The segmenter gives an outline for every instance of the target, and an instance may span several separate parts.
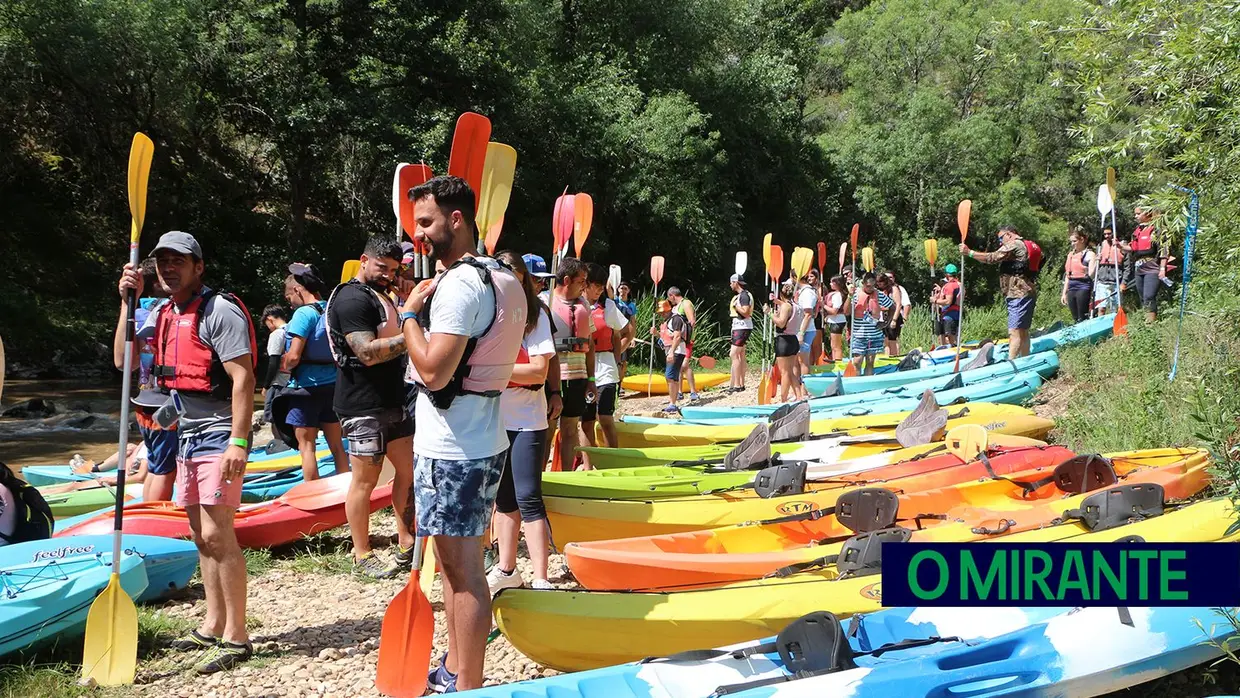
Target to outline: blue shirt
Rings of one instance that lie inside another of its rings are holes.
[[[311,364],[307,360],[324,356],[330,357],[329,341],[322,328],[321,318],[326,305],[326,301],[318,301],[311,305],[307,305],[297,308],[286,327],[285,352],[289,350],[293,336],[304,338],[305,342],[301,355],[302,362],[293,370],[289,386],[294,387],[310,387],[334,384],[337,376],[336,366],[332,363],[321,364],[317,363]]]

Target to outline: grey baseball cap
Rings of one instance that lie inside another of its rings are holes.
[[[737,274],[733,274],[730,278],[730,283],[739,283],[744,284],[745,282],[741,276]]]
[[[188,233],[179,231],[169,231],[161,236],[156,246],[152,251],[152,255],[162,249],[166,249],[183,254],[190,254],[202,260],[203,256],[201,247],[196,239]]]

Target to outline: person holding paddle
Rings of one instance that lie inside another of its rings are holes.
[[[614,416],[617,405],[621,376],[618,371],[618,359],[631,344],[635,336],[635,328],[615,302],[605,296],[608,271],[598,264],[586,263],[586,285],[584,293],[586,300],[590,303],[591,317],[595,330],[593,341],[595,360],[595,373],[598,397],[594,402],[587,403],[581,419],[581,435],[588,446],[596,446],[595,422],[601,426],[605,447],[614,448],[618,446],[618,437],[614,423]],[[588,468],[589,458],[583,453],[583,458]]]
[[[741,392],[745,391],[746,365],[746,345],[753,328],[753,298],[747,289],[744,281],[739,274],[733,274],[730,279],[730,287],[734,294],[729,303],[729,314],[731,318],[731,344],[730,348],[731,370],[729,392]]]
[[[848,285],[843,275],[835,275],[829,282],[829,291],[826,295],[823,303],[827,330],[830,337],[830,352],[827,357],[828,361],[837,361],[843,359],[845,355],[843,350],[844,340],[844,333],[847,326],[847,318],[845,312],[850,296]]]
[[[883,349],[885,336],[879,324],[884,314],[894,312],[896,307],[895,301],[876,286],[876,275],[872,272],[865,272],[861,278],[861,286],[854,295],[851,309],[853,324],[851,343],[854,364],[861,375],[873,375],[876,356]]]
[[[230,669],[254,655],[246,626],[246,565],[233,528],[248,458],[257,362],[257,343],[249,312],[236,296],[204,285],[204,256],[198,241],[189,233],[174,231],[163,234],[153,251],[160,285],[169,292],[170,300],[151,313],[137,335],[155,337],[154,375],[156,386],[147,396],[162,395],[169,406],[181,405],[177,421],[178,451],[175,503],[185,508],[194,543],[197,547],[206,600],[206,615],[197,629],[171,643],[172,648],[184,651],[207,650],[194,667],[198,673],[207,674]],[[140,297],[144,281],[138,270],[126,264],[119,285],[123,298],[131,288]]]
[[[583,295],[586,284],[586,268],[577,258],[567,257],[560,264],[557,270],[556,284],[550,294],[548,304],[552,311],[553,329],[560,370],[562,407],[559,419],[560,448],[559,452],[560,470],[570,471],[574,462],[579,433],[579,422],[586,410],[587,403],[593,403],[598,397],[595,372],[596,368],[595,348],[592,339],[596,330],[587,302]]]
[[[1125,255],[1114,239],[1113,231],[1108,227],[1102,230],[1102,239],[1097,256],[1096,273],[1094,280],[1093,313],[1095,317],[1118,312],[1120,297],[1119,290],[1122,272],[1127,266]]]
[[[325,324],[337,370],[332,408],[339,417],[352,471],[345,507],[353,545],[353,569],[372,578],[390,578],[403,569],[411,569],[414,539],[408,524],[412,514],[408,494],[412,481],[414,424],[405,407],[404,355],[405,341],[399,330],[398,312],[388,293],[393,288],[407,293],[413,284],[398,277],[402,253],[399,244],[386,235],[373,235],[364,248],[355,277],[333,289],[326,306]],[[385,456],[394,468],[392,498],[397,520],[398,548],[394,564],[386,563],[370,548],[370,499],[379,478]]]
[[[491,598],[485,573],[481,537],[488,529],[510,444],[501,407],[501,395],[510,383],[531,316],[541,313],[541,306],[509,267],[493,258],[477,256],[475,193],[465,179],[450,175],[435,177],[407,192],[414,205],[415,238],[444,271],[417,286],[405,301],[400,315],[412,374],[417,384],[414,487],[418,533],[432,538],[442,572],[444,604],[447,617],[448,651],[427,681],[437,693],[482,687],[486,638],[491,626]]]
[[[685,319],[685,324],[683,341],[686,353],[683,368],[690,392],[689,397],[689,402],[696,402],[699,398],[696,389],[695,379],[692,364],[694,341],[693,329],[696,325],[696,315],[694,303],[686,298],[678,287],[672,286],[667,291],[667,299],[672,306],[673,313]]]
[[[976,252],[962,242],[959,247],[962,253],[977,261],[988,264],[998,264],[1000,272],[1000,291],[1005,296],[1008,315],[1009,343],[1009,358],[1014,359],[1029,355],[1029,331],[1033,321],[1037,292],[1036,283],[1041,261],[1041,249],[1034,243],[1021,237],[1013,225],[1001,226],[997,234],[1002,246],[995,252]]]
[[[960,306],[961,286],[957,276],[959,271],[958,266],[949,262],[944,268],[944,282],[941,286],[935,285],[934,303],[938,311],[934,329],[940,346],[954,346],[960,317]]]

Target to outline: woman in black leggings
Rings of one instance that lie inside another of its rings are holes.
[[[1097,265],[1097,258],[1093,251],[1088,248],[1089,241],[1088,236],[1082,228],[1078,227],[1069,236],[1070,248],[1065,265],[1063,289],[1061,293],[1061,303],[1068,306],[1073,317],[1074,323],[1078,323],[1090,317],[1090,307],[1093,297],[1093,280]]]

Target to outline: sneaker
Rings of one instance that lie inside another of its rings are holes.
[[[253,657],[253,648],[251,643],[247,642],[243,644],[221,641],[209,650],[206,654],[195,666],[196,672],[200,674],[209,674],[229,670]]]
[[[456,687],[457,676],[449,672],[446,667],[447,652],[441,658],[440,666],[428,673],[427,682],[427,687],[435,693],[446,693],[457,692]]]
[[[365,575],[375,579],[386,579],[394,577],[398,572],[398,568],[396,566],[384,563],[372,550],[359,560],[354,560],[353,567],[354,571]]]
[[[406,549],[397,544],[397,552],[394,557],[394,566],[398,571],[411,572],[413,563],[413,547]]]
[[[176,639],[168,643],[168,647],[174,650],[179,651],[189,652],[207,649],[213,647],[219,643],[221,639],[206,635],[201,633],[195,629],[187,635]]]
[[[695,402],[699,401],[699,397],[698,393],[694,392],[691,392],[689,398],[690,402]]]
[[[523,586],[523,580],[521,575],[515,570],[506,573],[496,565],[490,571],[487,575],[487,582],[492,597],[504,589],[511,588],[518,588]]]
[[[484,551],[484,571],[489,573],[498,562],[498,549],[496,545],[490,545]]]
[[[549,581],[541,579],[535,579],[530,583],[530,588],[534,590],[554,590],[555,588]]]
[[[677,405],[668,404],[662,411],[663,413],[674,414],[681,413]]]

